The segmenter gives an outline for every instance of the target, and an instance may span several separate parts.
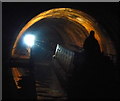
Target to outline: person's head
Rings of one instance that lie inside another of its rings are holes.
[[[90,32],[91,37],[92,35],[93,37],[95,33],[92,29]]]

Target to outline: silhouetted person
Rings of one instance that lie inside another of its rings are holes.
[[[68,98],[71,100],[77,99],[81,99],[102,98],[110,98],[112,93],[111,94],[111,90],[110,92],[111,87],[108,87],[108,83],[109,85],[112,81],[112,72],[111,74],[112,68],[112,64],[109,59],[109,56],[108,59],[104,56],[102,54],[100,50],[100,47],[98,42],[95,38],[94,36],[95,32],[94,31],[90,31],[90,34],[86,39],[83,46],[84,50],[83,52],[76,52],[75,55],[73,63],[75,67],[73,71],[72,76],[69,80],[68,85]]]
[[[83,47],[88,54],[100,54],[100,47],[98,42],[95,38],[95,36],[94,38],[95,33],[92,29],[92,31],[90,31],[90,34],[86,39],[84,43]]]
[[[85,63],[86,68],[93,70],[98,69],[100,68],[95,68],[97,67],[94,65],[98,64],[96,65],[100,64],[102,64],[98,62],[102,60],[99,59],[101,59],[101,55],[100,46],[97,40],[96,41],[94,34],[95,36],[95,32],[92,30],[91,29],[90,34],[86,39],[84,42],[83,46],[84,50],[85,58],[86,65]]]

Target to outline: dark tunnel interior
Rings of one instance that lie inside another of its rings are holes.
[[[3,41],[3,57],[3,71],[3,100],[14,99],[23,99],[48,100],[58,100],[91,99],[120,99],[119,92],[120,89],[119,84],[120,84],[119,73],[120,69],[119,68],[120,51],[119,44],[119,28],[118,3],[82,3],[33,3],[3,3]],[[90,30],[94,30],[95,34],[94,37],[97,41],[100,47],[100,53],[89,53],[85,50],[84,45],[85,41],[90,35]],[[31,34],[35,35],[35,43],[33,47],[29,47],[22,41],[26,34]],[[50,6],[48,8],[47,4]]]
[[[64,18],[48,18],[44,19],[40,21],[39,21],[32,26],[28,29],[26,30],[25,34],[30,33],[35,33],[36,37],[37,36],[36,40],[37,40],[39,45],[37,46],[35,46],[34,51],[36,59],[36,61],[42,59],[44,62],[44,58],[46,58],[46,60],[51,60],[52,56],[53,55],[54,55],[57,44],[60,44],[67,47],[72,50],[75,50],[73,46],[75,46],[74,37],[71,37],[70,34],[71,33],[77,37],[77,41],[78,41],[80,45],[77,47],[82,47],[85,37],[89,35],[86,34],[88,33],[86,29],[81,25],[79,25]],[[18,50],[22,48],[23,47],[25,47],[22,42],[23,37],[24,37],[24,34],[22,38],[21,36],[20,42],[19,40],[20,45],[16,46],[18,47]],[[73,27],[74,25],[74,29]],[[48,58],[47,56],[48,54]],[[44,57],[45,56],[47,57]]]

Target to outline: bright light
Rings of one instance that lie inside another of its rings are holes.
[[[34,44],[35,40],[35,36],[30,34],[28,34],[24,36],[24,43],[30,47],[32,47]]]

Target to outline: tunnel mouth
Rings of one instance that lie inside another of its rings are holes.
[[[75,9],[67,8],[55,8],[50,10],[49,10],[39,14],[33,18],[23,27],[19,33],[13,46],[12,52],[12,56],[14,57],[18,56],[18,57],[20,56],[16,54],[17,47],[19,46],[20,40],[22,40],[22,36],[28,31],[30,31],[28,30],[35,31],[31,29],[34,28],[36,24],[37,26],[42,23],[47,23],[47,21],[52,22],[50,23],[54,23],[53,26],[54,27],[53,29],[58,31],[55,32],[58,32],[60,37],[64,40],[63,41],[61,44],[65,43],[64,44],[66,47],[71,49],[70,45],[67,44],[72,41],[73,41],[71,45],[73,49],[73,46],[80,47],[84,46],[83,45],[84,40],[86,39],[89,34],[90,31],[93,30],[96,32],[95,37],[98,41],[100,46],[101,51],[105,53],[105,54],[111,56],[109,55],[118,56],[115,54],[117,54],[114,46],[112,41],[111,40],[109,36],[105,30],[106,29],[101,29],[100,25],[99,24],[94,18],[87,14],[81,11]],[[26,55],[26,58],[29,58],[30,54],[29,48],[27,48],[29,54]],[[67,34],[68,35],[62,34],[63,32],[60,30],[64,29]],[[67,27],[68,25],[68,30],[66,26],[66,29],[65,29],[63,25],[64,25],[66,21],[66,25]],[[59,26],[57,27],[55,27],[55,23],[56,21]],[[69,41],[66,41],[66,37],[70,37],[68,39]],[[72,27],[72,26],[76,26],[77,27]],[[71,39],[69,39],[70,38],[71,36]],[[74,48],[73,50],[75,50]],[[53,22],[52,21],[53,19]]]

